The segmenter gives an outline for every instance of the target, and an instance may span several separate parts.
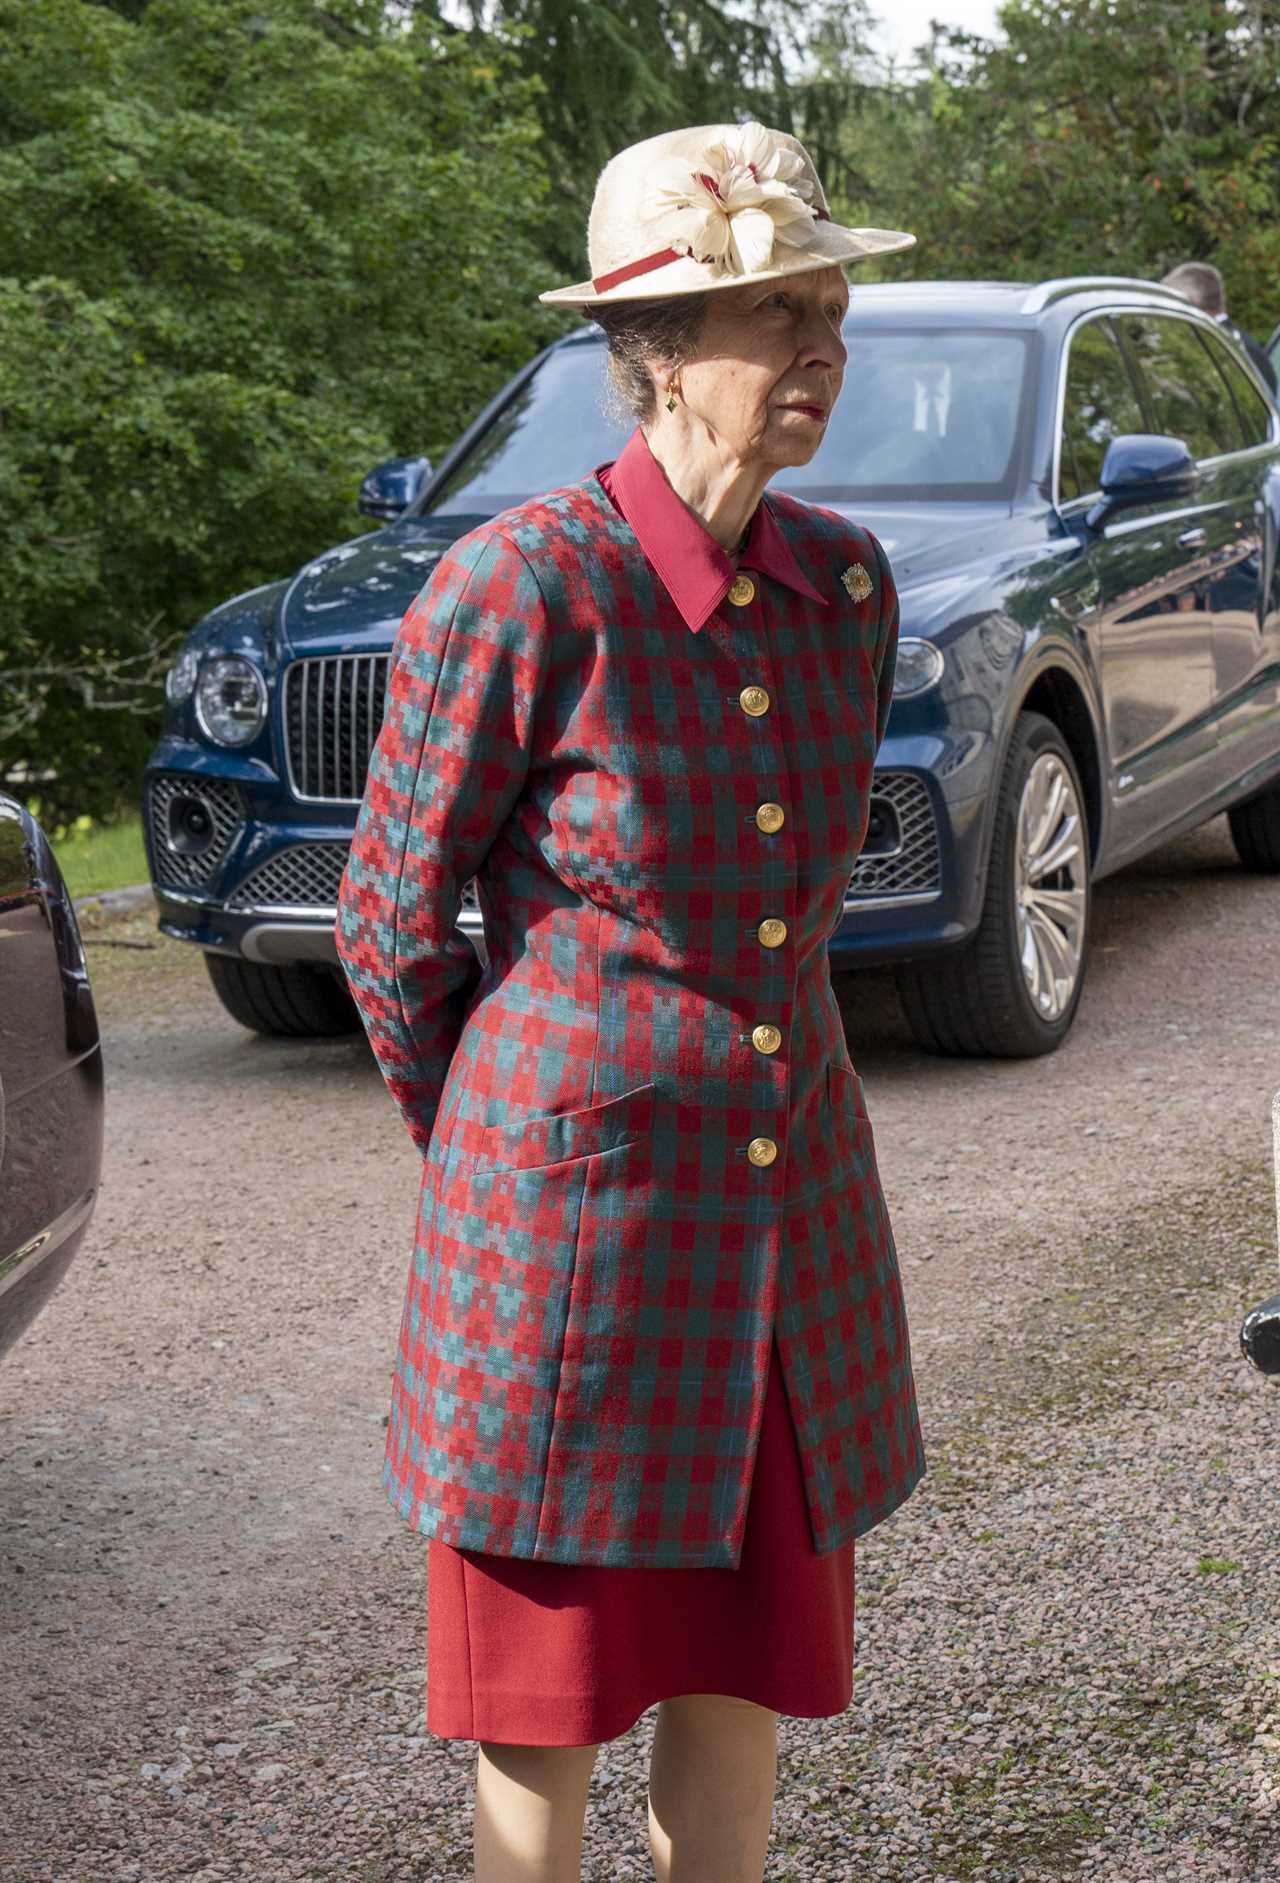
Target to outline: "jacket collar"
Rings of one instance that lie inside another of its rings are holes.
[[[595,474],[614,507],[627,522],[691,631],[697,632],[722,603],[738,570],[732,560],[702,523],[676,495],[652,453],[642,430],[637,428],[616,460],[597,468]],[[829,604],[803,574],[766,499],[762,498],[754,512],[747,543],[738,563],[779,582],[824,607]]]

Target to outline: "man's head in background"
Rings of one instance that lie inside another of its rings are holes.
[[[1195,305],[1212,316],[1219,316],[1226,312],[1225,285],[1220,271],[1213,265],[1194,261],[1177,265],[1163,277],[1161,284],[1172,288],[1181,293]]]

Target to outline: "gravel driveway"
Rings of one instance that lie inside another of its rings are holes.
[[[1280,1883],[1280,1394],[1238,1358],[1241,1312],[1277,1286],[1268,1108],[1280,1078],[1280,888],[1238,870],[1222,820],[1097,889],[1095,951],[1083,1012],[1066,1047],[1048,1060],[1010,1064],[931,1061],[911,1048],[882,972],[840,984],[852,1054],[864,1076],[905,1277],[930,1471],[906,1505],[857,1546],[857,1682],[844,1717],[782,1723],[770,1882],[906,1883],[933,1880]],[[26,1883],[151,1883],[172,1878],[418,1883],[468,1878],[474,1746],[424,1734],[425,1550],[392,1515],[378,1484],[389,1373],[416,1202],[417,1160],[362,1041],[258,1041],[221,1014],[198,957],[159,939],[147,911],[86,928],[106,1045],[108,1124],[103,1192],[92,1233],[53,1304],[0,1370],[0,1776],[0,1877]],[[649,1878],[643,1797],[654,1714],[598,1755],[582,1874],[593,1883]]]

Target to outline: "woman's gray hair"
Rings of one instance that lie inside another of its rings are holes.
[[[600,326],[607,340],[609,376],[607,399],[613,418],[647,423],[657,412],[657,391],[647,362],[654,361],[677,371],[694,355],[705,318],[707,296],[703,292],[657,299],[606,303],[583,310],[584,316]]]

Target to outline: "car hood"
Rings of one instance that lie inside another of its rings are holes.
[[[406,612],[449,543],[484,519],[464,517],[402,520],[339,545],[306,564],[284,590],[279,609],[279,632],[294,649],[323,642],[325,651],[353,651],[390,645]],[[1030,548],[1044,546],[1045,519],[1013,516],[1008,505],[967,504],[852,506],[826,504],[876,535],[889,557],[911,631],[919,633],[954,606],[958,595],[997,571],[1024,560]]]
[[[279,623],[282,636],[293,648],[321,640],[334,651],[389,645],[405,613],[430,576],[437,561],[458,532],[450,529],[451,519],[440,519],[432,526],[425,520],[409,519],[367,533],[327,551],[304,566],[286,587],[280,606]],[[458,519],[465,528],[474,520]]]
[[[826,505],[877,536],[890,561],[899,591],[953,572],[960,567],[983,561],[1005,549],[1009,538],[1011,518],[1009,504],[948,503],[932,505]]]
[[[1046,553],[1071,557],[1078,553],[1079,543],[1062,530],[1049,506],[1017,508],[1004,504],[947,503],[935,505],[838,507],[854,522],[874,532],[889,558],[901,604],[901,633],[925,638],[989,609],[1002,606],[1033,569],[1042,568]]]

